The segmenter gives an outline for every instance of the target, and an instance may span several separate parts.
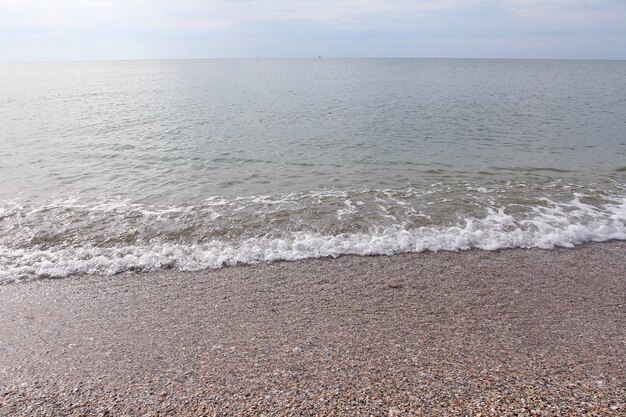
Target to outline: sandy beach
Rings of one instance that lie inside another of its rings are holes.
[[[583,245],[573,249],[446,252],[283,262],[185,273],[171,271],[110,276],[81,276],[0,286],[0,416],[123,415],[321,415],[425,416],[430,415],[625,415],[626,407],[626,241]]]

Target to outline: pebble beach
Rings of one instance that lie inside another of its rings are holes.
[[[352,256],[241,266],[198,272],[165,271],[111,276],[83,276],[9,284],[0,287],[0,416],[173,416],[261,416],[416,416],[439,415],[497,416],[510,415],[617,416],[626,414],[626,325],[626,241],[582,245],[572,249],[445,252],[365,257]]]

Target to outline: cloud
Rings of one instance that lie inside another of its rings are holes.
[[[92,0],[88,1],[72,0],[59,1],[51,0],[0,0],[0,10],[5,17],[4,22],[14,28],[24,27],[45,29],[50,28],[70,30],[90,27],[96,29],[127,24],[156,29],[179,28],[191,30],[215,30],[226,29],[242,24],[267,21],[303,21],[348,26],[377,23],[371,17],[376,16],[384,20],[395,19],[405,20],[432,17],[452,12],[472,14],[487,10],[497,11],[504,16],[517,17],[540,22],[544,20],[578,21],[595,17],[607,17],[615,13],[616,9],[621,9],[622,17],[626,14],[626,2],[611,1],[553,0],[380,0],[214,0],[210,1],[188,0],[169,1],[159,0]]]
[[[405,0],[395,1],[373,0],[324,0],[314,1],[292,0],[215,0],[211,1],[181,0],[173,2],[160,0],[92,1],[69,0],[65,1],[39,0],[0,0],[0,8],[5,16],[10,16],[13,27],[23,26],[78,28],[76,27],[114,25],[124,21],[131,21],[139,26],[173,27],[202,30],[225,29],[242,23],[265,21],[287,21],[348,22],[361,15],[379,14],[386,16],[404,16],[426,11],[451,9],[464,3],[459,0],[445,0],[441,1],[427,0],[415,1]]]
[[[41,50],[53,46],[63,58],[83,49],[87,50],[96,40],[108,50],[119,50],[125,56],[141,53],[144,46],[157,55],[178,49],[187,51],[192,56],[212,53],[216,48],[196,47],[192,44],[206,45],[214,42],[224,52],[230,44],[233,51],[260,51],[264,54],[295,55],[286,47],[295,43],[288,38],[307,39],[311,45],[342,55],[350,55],[350,47],[354,51],[367,50],[367,45],[381,45],[370,51],[373,56],[389,50],[408,55],[431,49],[410,47],[432,39],[432,45],[441,45],[440,39],[456,40],[457,48],[440,49],[444,54],[463,49],[463,45],[499,45],[508,39],[517,39],[512,45],[536,45],[539,51],[542,47],[540,39],[550,38],[544,49],[577,36],[585,36],[584,45],[605,42],[609,37],[615,45],[626,44],[626,30],[622,27],[626,17],[626,2],[622,0],[310,0],[178,0],[174,1],[158,0],[0,0],[0,59],[19,59],[20,49],[34,56]],[[340,50],[332,47],[332,43],[348,38],[353,42]]]

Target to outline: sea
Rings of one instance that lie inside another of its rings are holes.
[[[0,63],[0,283],[85,274],[111,274],[169,269],[191,271],[242,264],[346,255],[389,255],[408,252],[570,247],[590,241],[626,240],[626,61],[439,59],[230,59],[90,62]]]

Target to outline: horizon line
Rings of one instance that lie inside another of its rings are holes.
[[[0,65],[7,64],[39,64],[62,63],[85,63],[108,62],[166,61],[191,61],[214,60],[265,60],[274,59],[278,60],[319,59],[331,59],[335,60],[344,59],[407,59],[440,60],[497,60],[541,61],[591,61],[614,62],[621,62],[626,61],[626,58],[619,59],[615,58],[540,58],[518,57],[439,57],[397,56],[319,56],[268,56],[246,57],[206,57],[184,58],[134,58],[90,59],[40,60],[20,60],[10,61],[0,60]]]

